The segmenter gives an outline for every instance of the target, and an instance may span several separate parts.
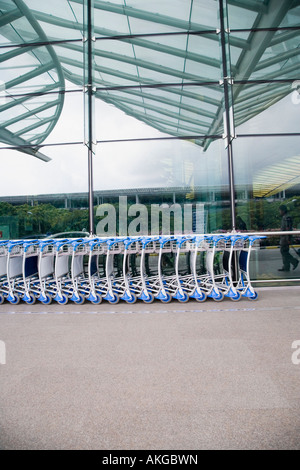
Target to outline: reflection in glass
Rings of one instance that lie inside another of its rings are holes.
[[[248,230],[255,231],[280,230],[280,225],[278,218],[278,206],[282,203],[291,203],[291,209],[299,198],[300,184],[300,156],[299,151],[300,137],[283,137],[238,138],[233,142],[237,201],[237,212],[245,221]],[[297,210],[293,215],[294,223],[294,228],[300,228],[300,215]]]

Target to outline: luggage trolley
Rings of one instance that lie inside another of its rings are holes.
[[[207,250],[209,246],[208,241],[208,237],[204,235],[196,235],[189,242],[190,249],[191,265],[191,272],[193,283],[191,284],[192,290],[189,295],[190,297],[195,299],[199,302],[204,302],[207,298],[207,296],[211,289],[207,287],[206,283],[207,277],[207,273],[200,272],[199,274],[197,271],[197,262],[199,255],[205,255]]]
[[[206,261],[207,277],[204,277],[204,282],[208,290],[207,296],[212,298],[216,301],[222,301],[224,297],[224,293],[222,291],[224,277],[224,273],[220,271],[220,253],[224,251],[226,246],[226,242],[228,238],[221,235],[213,235],[206,239],[208,243],[206,255]]]
[[[124,285],[125,285],[123,277],[120,275],[122,271],[120,271],[118,255],[124,252],[124,239],[120,237],[106,239],[108,240],[106,242],[107,247],[106,260],[105,266],[106,278],[106,292],[104,296],[103,294],[103,299],[108,301],[109,303],[114,304],[119,303],[120,297],[125,293]],[[115,261],[117,261],[117,276],[115,276]]]
[[[234,269],[235,254],[236,252],[239,258],[239,252],[243,249],[245,242],[246,237],[243,235],[231,235],[229,239],[226,244],[223,256],[223,263],[224,277],[223,282],[224,288],[222,285],[224,295],[228,297],[233,301],[237,301],[242,297],[233,279]]]
[[[123,261],[123,268],[124,292],[120,298],[128,303],[135,303],[137,299],[137,295],[141,292],[141,276],[137,273],[138,268],[136,265],[136,255],[141,253],[141,237],[127,237],[123,242],[124,246]]]
[[[66,303],[70,300],[77,304],[82,304],[85,300],[84,291],[83,287],[85,283],[83,261],[84,255],[88,253],[86,249],[86,240],[81,238],[77,239],[67,239],[67,241],[63,241],[56,243],[56,252],[55,273],[57,292],[55,299],[60,303]]]
[[[55,260],[55,266],[54,275],[56,287],[56,293],[54,297],[55,301],[62,305],[68,303],[69,298],[72,294],[72,281],[70,273],[70,268],[72,252],[72,239],[61,239],[54,242]]]
[[[2,304],[5,300],[9,293],[8,283],[7,282],[7,255],[8,253],[7,246],[9,242],[8,240],[1,240],[0,243],[0,304]]]
[[[106,240],[107,247],[107,251],[105,269],[106,273],[107,291],[103,298],[109,302],[114,304],[119,302],[119,300],[123,300],[129,303],[134,303],[136,300],[136,296],[130,284],[129,275],[129,268],[128,263],[129,259],[128,254],[138,253],[138,247],[136,244],[137,240],[131,240],[130,237],[118,237],[112,238]]]
[[[94,304],[100,304],[102,301],[102,296],[106,294],[107,290],[107,283],[105,273],[105,269],[104,262],[102,266],[103,272],[104,273],[100,273],[100,257],[106,257],[107,249],[106,238],[95,238],[88,241],[89,250],[88,267],[88,279],[89,291],[87,296],[87,300]]]
[[[168,236],[159,236],[159,245],[158,268],[158,283],[156,291],[154,294],[155,297],[165,303],[169,303],[172,299],[173,295],[175,295],[177,291],[176,280],[176,276],[175,272],[167,275],[163,273],[163,269],[162,265],[163,255],[170,253],[176,253],[176,241],[173,235]],[[168,257],[164,257],[164,259],[168,259]]]
[[[217,301],[221,301],[223,299],[223,295],[218,288],[215,281],[214,271],[215,253],[216,249],[213,236],[201,235],[196,235],[190,243],[191,249],[191,265],[194,284],[195,288],[194,292],[189,296],[194,298],[200,302],[205,301],[209,297],[210,297]],[[201,266],[197,266],[200,258]]]
[[[40,294],[37,300],[46,305],[50,304],[57,293],[57,289],[56,285],[55,274],[55,240],[49,239],[45,240],[39,240],[39,249],[38,268],[39,282]]]
[[[200,302],[207,300],[205,292],[200,289],[200,282],[196,270],[197,249],[201,243],[198,236],[198,244],[195,243],[196,236],[191,235],[186,235],[184,236],[180,236],[176,238],[177,249],[175,265],[176,270],[176,282],[178,290],[173,297],[182,302],[188,301],[190,297],[195,299]],[[179,262],[181,253],[185,253],[189,257],[188,266],[190,273],[183,275],[179,275]],[[201,241],[205,240],[202,236]]]
[[[23,243],[23,263],[22,267],[23,285],[24,293],[22,298],[26,303],[30,304],[34,304],[37,298],[41,293],[38,270],[39,248],[39,240],[31,240]]]
[[[216,240],[216,248],[220,253],[219,265],[222,270],[219,274],[214,274],[215,283],[224,296],[229,298],[233,301],[237,301],[240,299],[241,295],[234,284],[233,277],[234,257],[234,253],[242,249],[244,245],[245,237],[241,236],[233,235],[228,236],[224,236],[222,240]]]
[[[26,279],[37,275],[37,266],[35,262],[32,264],[30,259],[26,259],[24,244],[23,240],[19,240],[15,241],[9,241],[7,248],[7,281],[8,291],[7,300],[13,304],[18,304],[21,299],[25,301],[26,303],[31,304],[35,303],[35,296],[28,293],[27,286],[25,282]]]
[[[85,273],[84,264],[84,259],[88,256],[89,252],[88,240],[84,239],[76,239],[71,242],[72,249],[71,264],[71,270],[70,270],[72,285],[71,289],[69,291],[70,299],[77,304],[82,304],[89,295],[90,291],[90,286],[88,277]]]
[[[22,274],[23,260],[23,243],[22,239],[17,241],[9,241],[7,248],[7,279],[8,291],[7,300],[12,304],[18,304],[20,301],[22,295],[24,294]]]
[[[252,250],[259,248],[259,240],[267,237],[265,236],[247,236],[245,239],[245,245],[240,252],[239,259],[239,279],[237,285],[237,289],[242,296],[246,297],[250,300],[256,300],[258,296],[257,292],[254,289],[251,284],[250,275],[250,257]]]
[[[145,303],[150,303],[154,302],[155,294],[158,295],[160,291],[159,277],[158,274],[151,274],[149,266],[149,257],[155,254],[157,255],[159,251],[159,236],[144,236],[141,240],[141,244],[140,273],[140,281],[139,279],[135,281],[135,286],[137,293],[138,298],[142,300]]]
[[[194,289],[193,278],[191,274],[180,275],[179,272],[180,257],[182,253],[190,254],[190,246],[189,244],[192,239],[192,236],[175,236],[175,248],[176,252],[175,265],[175,274],[174,283],[171,284],[176,290],[172,297],[180,302],[187,302],[189,299],[189,295],[193,293]],[[190,270],[190,262],[189,267]]]

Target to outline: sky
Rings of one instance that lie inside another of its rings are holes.
[[[94,189],[99,190],[138,187],[157,187],[179,185],[183,183],[178,167],[183,158],[190,160],[198,159],[203,150],[199,147],[192,143],[166,140],[157,142],[105,143],[97,145],[93,162],[94,170]],[[70,192],[81,192],[87,191],[87,148],[83,145],[65,145],[63,146],[44,147],[39,150],[53,160],[47,163],[28,155],[12,150],[1,150],[0,154],[2,175],[0,189],[0,196]],[[97,140],[163,137],[167,136],[110,105],[97,99],[96,104],[96,136]],[[67,93],[61,117],[45,143],[55,143],[83,141],[83,100],[82,93]],[[169,170],[170,166],[175,169],[171,175]]]
[[[94,168],[94,189],[99,190],[144,187],[157,187],[180,186],[188,183],[188,172],[185,168],[191,168],[195,176],[194,183],[198,185],[219,185],[227,182],[227,167],[226,154],[222,140],[213,143],[206,152],[193,143],[175,140],[153,142],[107,143],[97,144],[93,162]],[[42,147],[41,151],[51,158],[50,162],[46,163],[31,156],[12,150],[0,150],[1,174],[0,196],[27,195],[78,192],[87,192],[87,148],[83,145],[65,146]],[[300,138],[263,138],[235,139],[234,144],[236,182],[240,184],[251,184],[253,175],[258,169],[291,156],[300,155]],[[163,134],[119,110],[97,99],[96,104],[96,140],[163,137]],[[238,128],[236,133],[299,132],[300,102],[294,99],[293,93]],[[64,107],[59,121],[45,143],[57,143],[83,140],[83,101],[82,92],[66,94]]]

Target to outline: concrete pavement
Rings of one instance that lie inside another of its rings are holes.
[[[300,286],[279,288],[259,288],[259,300],[233,302],[227,299],[219,303],[213,301],[163,304],[159,302],[149,305],[143,303],[111,305],[104,303],[99,306],[69,304],[65,306],[37,304],[33,306],[4,304],[0,306],[0,339],[6,345],[6,365],[0,364],[0,449],[13,449],[194,450],[203,449],[300,449],[300,364],[293,364],[292,357],[300,359],[292,345],[295,340],[300,340]]]

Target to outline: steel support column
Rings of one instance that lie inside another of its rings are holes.
[[[232,136],[234,132],[233,126],[234,126],[233,120],[230,119],[230,114],[232,110],[232,106],[230,106],[230,92],[229,87],[231,87],[231,81],[230,70],[228,70],[227,62],[229,58],[226,49],[226,34],[227,34],[225,22],[224,0],[219,0],[220,30],[221,53],[223,78],[224,96],[224,130],[227,152],[228,164],[230,199],[230,205],[232,226],[232,230],[236,231],[236,221],[235,198],[234,172],[233,163]]]
[[[93,35],[93,0],[84,0],[84,29],[85,33],[84,42],[84,57],[85,65],[84,69],[85,79],[84,87],[85,127],[85,144],[88,149],[88,196],[89,218],[89,231],[90,235],[94,235],[94,200],[93,177],[93,156],[94,152],[93,148],[95,140],[94,135],[94,98],[93,69],[93,44],[94,40]]]

